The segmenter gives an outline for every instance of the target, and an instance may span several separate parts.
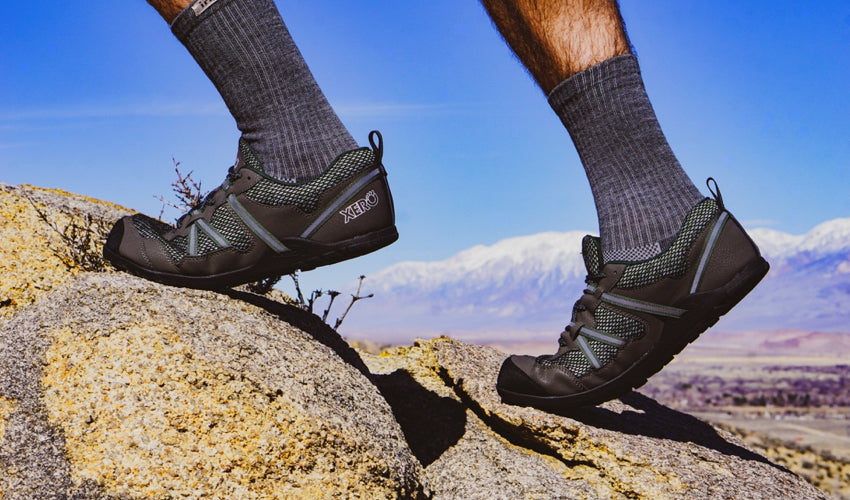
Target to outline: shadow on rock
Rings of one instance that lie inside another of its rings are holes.
[[[317,341],[330,348],[344,361],[359,371],[373,383],[388,403],[406,439],[411,451],[424,467],[435,461],[449,448],[458,442],[465,432],[466,420],[466,408],[453,398],[442,397],[423,387],[407,371],[399,370],[387,375],[372,374],[360,356],[337,332],[315,315],[292,305],[281,303],[252,293],[235,290],[224,290],[224,295],[249,303],[264,310],[313,337]]]
[[[466,422],[466,408],[459,402],[454,399],[440,396],[420,385],[407,371],[400,369],[388,375],[373,375],[373,381],[390,405],[396,419],[399,423],[412,452],[425,468],[435,461],[449,448],[458,442],[465,432]]]
[[[719,435],[714,427],[690,415],[671,409],[636,391],[633,391],[620,399],[625,404],[637,410],[619,413],[600,407],[585,408],[563,413],[562,415],[589,425],[622,433],[677,441],[687,443],[692,443],[727,455],[736,456],[742,459],[764,463],[785,472],[791,472],[785,468],[752,451],[728,441]]]

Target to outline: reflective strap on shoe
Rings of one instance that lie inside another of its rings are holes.
[[[303,232],[300,237],[307,238],[317,230],[353,197],[359,191],[376,178],[381,175],[381,170],[376,168],[365,175],[350,186],[334,200],[330,204]]]
[[[234,194],[230,194],[227,199],[230,206],[233,211],[242,221],[256,236],[277,253],[281,253],[289,249],[284,245],[251,215],[248,211],[238,200]]]
[[[670,306],[662,305],[609,293],[603,293],[600,299],[604,302],[636,311],[673,318],[680,318],[687,310]]]
[[[188,256],[194,256],[198,255],[197,250],[197,226],[193,224],[189,227],[188,244]]]
[[[584,326],[579,329],[578,334],[590,338],[618,347],[625,345],[625,340],[607,334]]]
[[[193,225],[197,226],[206,233],[209,238],[220,248],[225,248],[230,246],[229,241],[219,233],[203,219],[198,219]]]
[[[577,345],[578,345],[585,356],[595,369],[599,369],[602,366],[595,354],[587,342],[583,337],[579,336],[576,340]]]
[[[710,230],[709,235],[704,245],[690,291],[691,294],[695,293],[698,288],[705,271],[709,258],[716,244],[722,230],[728,220],[729,216],[729,212],[723,212],[718,219],[713,225]]]

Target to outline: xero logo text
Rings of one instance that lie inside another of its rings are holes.
[[[360,216],[379,204],[379,199],[374,190],[370,190],[365,197],[358,200],[348,206],[343,210],[338,212],[345,217],[344,223],[347,224],[352,220]]]

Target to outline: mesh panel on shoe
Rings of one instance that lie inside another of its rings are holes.
[[[541,357],[537,359],[540,364],[550,366],[555,365],[564,368],[578,378],[585,376],[593,369],[593,367],[583,353],[577,350],[572,350],[564,353],[558,356],[548,357]]]
[[[619,352],[620,348],[594,339],[588,339],[588,345],[594,352],[601,366],[607,365],[616,355]]]
[[[645,332],[643,322],[601,305],[595,311],[596,329],[613,336],[627,340],[638,338]],[[581,378],[592,371],[593,367],[581,350],[572,350],[556,356],[538,358],[538,362],[544,365],[556,365],[567,369],[576,377]],[[621,348],[588,337],[588,344],[594,352],[601,365],[605,366],[615,357]]]
[[[133,216],[131,220],[136,230],[142,237],[150,239],[153,238],[159,238],[161,234],[166,232],[171,229],[169,226],[162,222],[143,215],[137,215],[139,214]]]
[[[587,271],[591,274],[598,274],[602,267],[602,257],[599,238],[587,235],[582,238],[582,253]]]
[[[222,205],[216,209],[210,221],[210,225],[214,227],[232,246],[238,250],[243,251],[250,247],[252,240],[250,236],[245,231],[230,207],[226,205]]]
[[[197,247],[197,251],[198,255],[202,255],[206,253],[218,250],[220,248],[206,233],[201,230],[198,230]]]
[[[179,236],[174,238],[171,242],[166,243],[166,247],[168,250],[173,260],[176,262],[183,259],[188,253],[188,239],[183,236]]]
[[[240,160],[249,167],[260,171],[265,172],[265,170],[258,158],[257,158],[249,144],[242,138],[240,138],[238,144],[238,160]]]
[[[661,252],[661,248],[660,243],[656,242],[649,245],[624,249],[620,249],[612,251],[606,254],[605,258],[605,262],[620,261],[624,261],[628,262],[645,260],[653,257],[657,255]]]
[[[173,262],[178,262],[186,256],[187,252],[187,242],[185,237],[177,237],[170,241],[163,238],[161,234],[173,229],[170,226],[158,220],[142,215],[134,215],[131,220],[136,230],[143,238],[159,240],[171,258]]]
[[[374,152],[367,148],[362,148],[345,153],[337,158],[327,171],[314,180],[300,184],[289,184],[277,182],[269,179],[263,179],[246,192],[246,196],[253,201],[267,205],[293,205],[305,212],[313,212],[316,208],[321,194],[341,181],[355,174],[367,165],[371,165],[375,160]]]
[[[679,233],[669,248],[653,259],[627,266],[616,286],[622,288],[634,288],[648,285],[667,277],[677,277],[683,275],[686,269],[686,257],[688,252],[700,233],[720,209],[716,201],[707,198],[695,206],[688,214]]]
[[[599,305],[594,312],[594,316],[596,323],[596,329],[619,338],[627,340],[641,337],[645,331],[644,324],[640,321],[605,307],[604,305]]]

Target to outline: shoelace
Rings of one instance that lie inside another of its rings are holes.
[[[242,177],[243,174],[238,171],[235,165],[228,168],[227,174],[223,183],[219,186],[208,193],[195,205],[178,219],[176,223],[176,227],[182,227],[183,222],[190,216],[204,210],[209,205],[213,205],[215,197],[218,192],[227,189],[236,180]]]
[[[572,314],[573,320],[565,328],[559,337],[558,342],[561,347],[569,347],[573,345],[583,324],[574,322],[580,312],[587,311],[587,307],[581,303],[581,298],[574,304]],[[585,278],[585,283],[590,287],[583,289],[583,294],[592,295],[596,292],[596,288],[599,282],[606,277],[605,273],[601,273],[588,274]]]

